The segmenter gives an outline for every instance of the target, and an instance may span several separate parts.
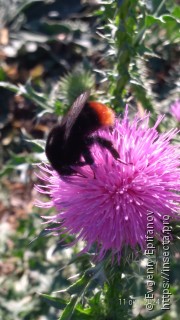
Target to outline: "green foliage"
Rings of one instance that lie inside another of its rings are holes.
[[[110,1],[106,3],[104,12],[99,11],[96,13],[100,16],[104,15],[105,18],[108,22],[103,29],[104,34],[102,36],[110,45],[110,47],[108,55],[111,62],[112,70],[107,70],[104,80],[108,81],[110,94],[109,99],[115,107],[116,111],[120,111],[123,107],[127,98],[127,95],[130,89],[136,97],[138,101],[140,101],[144,107],[152,112],[153,110],[151,98],[147,92],[152,92],[152,90],[147,78],[145,79],[146,87],[142,78],[141,65],[145,65],[148,57],[155,56],[154,50],[149,45],[150,36],[152,32],[158,37],[158,34],[164,30],[165,34],[166,43],[174,43],[178,42],[179,36],[179,29],[178,27],[180,15],[176,5],[165,7],[165,1],[158,2],[158,6],[154,5],[154,12],[150,14],[145,2],[143,1],[135,2],[130,0],[120,1],[120,5],[118,7],[118,1]]]
[[[17,86],[10,83],[1,81],[0,83],[0,87],[7,89],[13,92],[18,95],[21,95],[35,103],[35,104],[43,109],[45,109],[46,112],[52,112],[52,105],[48,103],[48,97],[41,93],[36,92],[31,85],[30,81],[27,82],[26,85],[19,85]]]
[[[75,71],[64,76],[61,80],[56,86],[50,93],[48,98],[47,94],[40,93],[34,90],[29,80],[25,85],[19,85],[17,86],[7,82],[0,81],[0,87],[7,89],[13,92],[18,95],[21,95],[30,100],[34,103],[40,108],[44,109],[43,114],[47,112],[55,112],[58,114],[63,114],[67,107],[71,106],[75,99],[82,93],[93,88],[95,85],[95,80],[93,74],[87,71],[79,72]],[[39,117],[43,116],[40,112]]]
[[[21,220],[15,234],[11,237],[11,241],[13,241],[13,247],[8,250],[1,236],[1,263],[7,264],[8,260],[10,265],[14,266],[14,272],[7,277],[1,275],[0,304],[1,304],[0,311],[0,318],[10,320],[15,319],[27,319],[31,320],[38,319],[39,315],[48,313],[48,306],[37,294],[37,292],[47,290],[51,291],[57,289],[58,283],[62,285],[67,285],[67,280],[59,275],[55,274],[60,265],[60,255],[58,254],[55,264],[47,258],[47,251],[54,247],[54,243],[53,238],[44,240],[44,238],[38,238],[30,244],[30,243],[41,228],[41,221],[38,214],[31,215],[31,219],[27,219]],[[51,313],[49,319],[54,319],[57,317],[57,313],[54,309]]]

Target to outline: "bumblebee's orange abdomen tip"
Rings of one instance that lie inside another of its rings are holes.
[[[89,106],[93,109],[94,109],[98,116],[100,124],[103,126],[112,126],[114,123],[115,119],[115,115],[113,111],[107,106],[99,102],[91,101],[87,103],[89,104]]]

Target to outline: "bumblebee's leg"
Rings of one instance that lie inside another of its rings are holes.
[[[115,148],[114,147],[111,141],[108,140],[102,137],[96,136],[92,137],[88,137],[86,140],[87,145],[89,146],[95,143],[100,145],[104,148],[108,149],[109,151],[116,160],[120,160],[119,154]]]
[[[81,167],[86,165],[87,164],[86,161],[78,161],[74,164]]]
[[[82,150],[82,154],[83,156],[85,161],[80,161],[76,162],[76,165],[82,167],[86,165],[90,165],[91,166],[94,162],[93,156],[92,155],[88,147],[85,147],[83,151]],[[95,174],[92,168],[91,168],[93,172],[94,176],[95,179]]]
[[[88,147],[84,149],[82,153],[85,160],[85,163],[89,165],[92,165],[94,162],[93,156],[92,156],[91,152]]]
[[[82,150],[82,154],[83,156],[85,161],[78,161],[77,160],[76,165],[82,167],[86,165],[92,165],[94,162],[94,160],[90,151],[88,148],[84,148],[83,152]]]
[[[86,164],[90,165],[94,178],[95,180],[96,178],[95,172],[92,166],[94,164],[94,160],[90,150],[89,151],[89,146],[87,143],[87,148],[84,149],[83,154],[84,158],[86,162]]]

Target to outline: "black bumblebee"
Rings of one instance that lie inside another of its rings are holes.
[[[71,167],[76,166],[90,165],[95,162],[91,153],[90,148],[94,143],[96,143],[109,150],[115,159],[119,159],[119,155],[113,146],[111,141],[98,136],[90,135],[102,127],[110,127],[114,124],[115,118],[114,112],[108,107],[100,102],[92,101],[88,101],[90,93],[87,91],[80,95],[75,101],[70,109],[59,124],[55,125],[51,130],[48,136],[45,149],[46,155],[52,167],[61,175],[65,176],[72,175],[76,171]]]

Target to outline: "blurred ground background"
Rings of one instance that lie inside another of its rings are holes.
[[[52,292],[68,285],[67,277],[70,271],[58,272],[68,260],[69,251],[58,247],[56,239],[52,237],[39,238],[31,244],[30,243],[40,232],[42,228],[40,215],[43,212],[34,207],[35,194],[33,187],[36,180],[32,163],[41,161],[41,148],[29,142],[29,140],[45,138],[50,127],[57,121],[57,117],[52,113],[42,113],[43,109],[39,108],[37,104],[4,88],[0,88],[0,230],[0,319],[7,320],[14,320],[18,319],[31,320],[57,319],[58,311],[47,304],[39,297],[38,292]],[[6,81],[12,84],[24,84],[31,78],[32,85],[35,90],[53,98],[53,93],[62,77],[73,70],[85,70],[92,73],[94,69],[101,71],[94,73],[95,85],[98,90],[101,80],[101,72],[110,66],[105,57],[109,48],[107,42],[96,33],[97,28],[103,25],[103,19],[96,14],[100,8],[99,2],[95,0],[84,1],[76,0],[61,1],[41,0],[27,1],[8,0],[0,2],[0,81]],[[150,57],[142,67],[142,77],[145,73],[147,85],[151,93],[154,107],[161,108],[162,112],[168,113],[170,104],[178,98],[179,60],[178,42],[164,42],[164,31],[155,28],[148,40],[154,51],[159,57]],[[174,270],[173,277],[177,280],[177,271],[179,267],[179,263],[177,259],[174,263]],[[131,96],[132,92],[128,92],[127,97]],[[153,1],[154,5],[159,1]],[[149,6],[153,2],[149,1]],[[134,105],[138,105],[137,100]]]

